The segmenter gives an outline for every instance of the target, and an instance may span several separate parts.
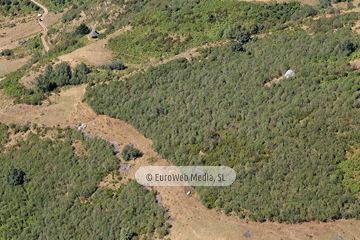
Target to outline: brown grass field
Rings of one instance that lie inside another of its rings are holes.
[[[32,16],[32,15],[27,17],[23,17],[19,19],[8,19],[11,21],[5,22],[9,24],[13,23],[17,25],[16,26],[12,28],[6,27],[8,28],[2,28],[0,33],[4,36],[0,38],[0,52],[4,49],[12,49],[18,46],[18,45],[17,41],[21,39],[27,39],[34,36],[42,30],[40,26],[38,25],[37,24],[36,15]],[[24,18],[25,19],[26,23],[21,23],[21,22]]]
[[[131,26],[127,26],[111,34],[104,39],[92,39],[88,38],[88,42],[93,42],[84,47],[78,49],[70,53],[60,56],[59,59],[61,61],[68,61],[72,67],[73,67],[82,62],[88,65],[92,65],[97,66],[111,62],[113,58],[112,52],[106,48],[106,44],[109,38],[112,38],[118,35],[123,33],[123,32],[131,30]]]
[[[0,51],[7,49],[13,49],[19,46],[18,41],[22,39],[27,40],[34,37],[37,33],[41,31],[40,27],[36,25],[36,20],[29,17],[24,17],[20,19],[11,19],[6,23],[13,23],[17,25],[12,28],[2,28],[0,34],[4,37],[0,37]],[[0,57],[0,77],[6,74],[16,70],[25,65],[29,58],[25,58],[10,60],[8,60],[4,57]],[[25,18],[25,23],[19,22]]]
[[[28,60],[28,58],[24,58],[18,59],[8,60],[4,57],[0,57],[0,77],[6,74],[14,71],[18,69],[22,66],[26,64]]]

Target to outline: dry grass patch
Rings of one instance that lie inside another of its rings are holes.
[[[30,131],[25,132],[21,132],[14,134],[13,135],[13,130],[9,129],[9,138],[8,142],[3,146],[6,147],[10,147],[15,145],[19,142],[24,141],[26,140],[28,135]]]
[[[35,85],[35,83],[36,77],[37,77],[44,72],[45,66],[40,67],[37,71],[31,71],[26,75],[22,77],[22,78],[18,81],[24,85],[24,87],[30,89],[30,88],[34,89]]]
[[[357,71],[358,70],[360,69],[360,59],[356,59],[354,60],[349,62],[350,64],[355,66]]]
[[[272,83],[277,83],[282,79],[285,77],[281,76],[280,77],[274,78],[268,82],[264,84],[264,86],[269,87],[270,87]]]
[[[11,72],[15,71],[25,65],[29,59],[29,57],[23,58],[16,58],[9,60],[3,57],[0,57],[0,76],[2,76]]]
[[[37,23],[37,21],[35,17],[33,19],[29,20],[25,23],[17,22],[15,27],[11,28],[1,28],[1,33],[4,37],[0,37],[0,52],[4,49],[12,49],[18,46],[19,46],[18,41],[22,39],[27,39],[42,31],[42,29]],[[7,23],[12,23],[16,21],[17,20],[11,20]]]
[[[109,63],[112,61],[113,57],[112,52],[106,48],[106,44],[109,39],[114,37],[127,31],[131,30],[131,26],[127,26],[111,34],[104,39],[92,40],[94,42],[84,47],[78,49],[68,54],[63,55],[59,57],[59,61],[68,61],[73,68],[80,63],[83,62],[88,65],[92,65],[97,66]]]
[[[74,152],[77,156],[81,156],[85,155],[86,156],[90,156],[90,154],[84,149],[83,144],[81,141],[77,140],[75,140],[72,145],[74,148]]]

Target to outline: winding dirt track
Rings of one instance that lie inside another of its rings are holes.
[[[47,52],[49,51],[49,47],[45,39],[45,38],[47,35],[47,28],[44,24],[43,22],[45,18],[48,13],[48,9],[46,7],[39,3],[33,0],[31,0],[32,2],[44,10],[44,12],[42,16],[38,22],[39,24],[43,29],[43,36],[42,34],[41,38],[45,51]]]

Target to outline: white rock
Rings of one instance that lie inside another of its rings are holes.
[[[285,78],[289,78],[294,76],[295,74],[293,70],[289,69],[285,74],[285,76],[284,74]]]

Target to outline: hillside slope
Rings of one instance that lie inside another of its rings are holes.
[[[357,98],[360,87],[359,74],[346,61],[347,56],[359,46],[359,38],[351,31],[345,29],[333,32],[310,35],[306,33],[274,34],[244,45],[246,52],[233,52],[229,46],[203,50],[203,56],[192,61],[179,60],[157,67],[153,67],[143,74],[138,74],[122,82],[112,82],[87,88],[86,100],[96,112],[125,120],[135,126],[146,136],[154,140],[153,148],[176,165],[204,165],[217,166],[224,165],[232,167],[237,171],[238,179],[231,187],[213,188],[197,188],[205,206],[223,208],[226,213],[234,212],[241,217],[247,217],[256,221],[270,220],[284,222],[295,222],[344,218],[357,218],[360,210],[357,200],[342,183],[343,173],[337,164],[345,160],[345,154],[359,137],[357,123],[359,102]],[[295,77],[281,80],[269,88],[263,85],[271,79],[282,75],[290,68],[295,71]],[[200,150],[207,155],[199,156]]]

